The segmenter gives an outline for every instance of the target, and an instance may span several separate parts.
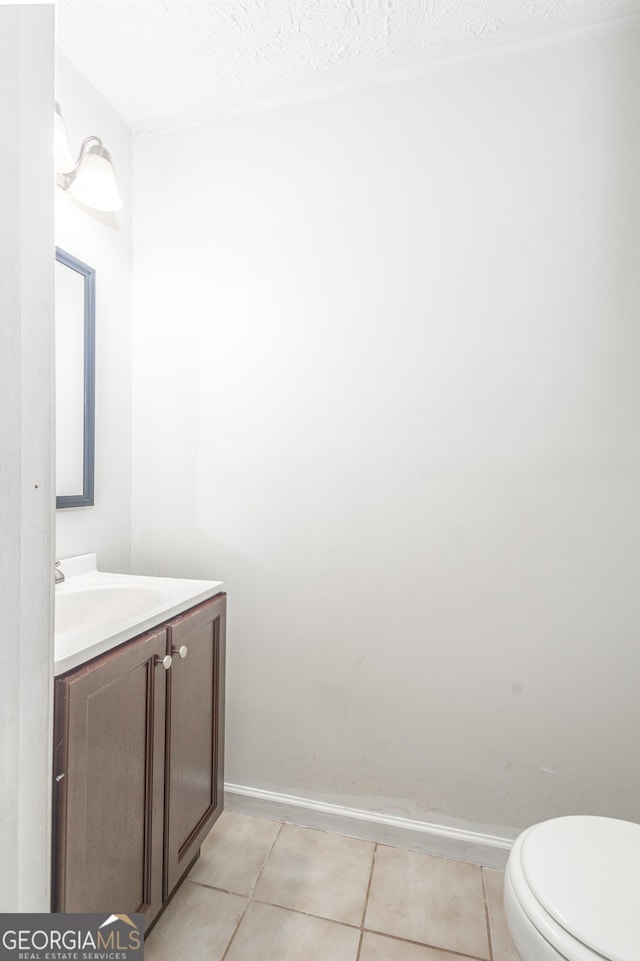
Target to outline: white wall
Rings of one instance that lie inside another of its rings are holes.
[[[637,26],[586,34],[546,45],[435,64],[413,79],[354,90],[326,100],[231,118],[200,128],[135,136],[133,568],[146,573],[224,578],[230,594],[227,781],[250,786],[443,823],[513,827],[572,810],[637,818],[640,767],[637,763],[640,500],[638,226],[640,222],[640,31]]]
[[[12,92],[3,99],[2,140],[0,144],[0,433],[0,725],[0,912],[49,910],[52,614],[53,568],[53,425],[51,416],[53,395],[53,215],[51,146],[53,131],[53,6],[1,5],[0,10],[0,90]]]
[[[95,507],[58,510],[56,516],[56,555],[62,557],[96,551],[101,569],[127,572],[130,564],[131,482],[131,249],[132,200],[131,195],[131,131],[96,90],[60,50],[56,50],[56,97],[61,106],[73,155],[77,156],[83,139],[91,134],[98,135],[111,153],[124,207],[112,215],[90,210],[74,201],[70,194],[56,188],[55,227],[56,244],[96,269],[96,444]]]

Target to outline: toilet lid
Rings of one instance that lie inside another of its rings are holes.
[[[587,816],[569,816],[550,820],[534,826],[524,836],[521,853],[521,866],[529,887],[546,912],[573,937],[611,961],[637,961],[640,957],[640,825],[615,819]]]

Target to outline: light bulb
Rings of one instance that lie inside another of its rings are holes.
[[[109,152],[99,142],[87,148],[69,187],[70,193],[78,200],[85,205],[103,211],[114,211],[122,208],[122,200],[119,193]]]

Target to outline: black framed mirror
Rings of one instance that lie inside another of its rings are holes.
[[[56,386],[56,508],[66,508],[94,506],[95,438],[95,269],[56,246],[55,285],[55,364]]]

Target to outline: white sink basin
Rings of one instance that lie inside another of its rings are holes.
[[[95,553],[61,560],[60,569],[65,576],[65,581],[55,586],[54,676],[58,676],[136,636],[156,627],[194,606],[224,591],[222,581],[204,581],[174,578],[117,574],[97,571]]]
[[[167,592],[144,586],[108,585],[84,589],[71,590],[67,593],[56,596],[55,611],[55,634],[86,629],[102,624],[106,626],[138,615],[143,616],[161,603]]]

